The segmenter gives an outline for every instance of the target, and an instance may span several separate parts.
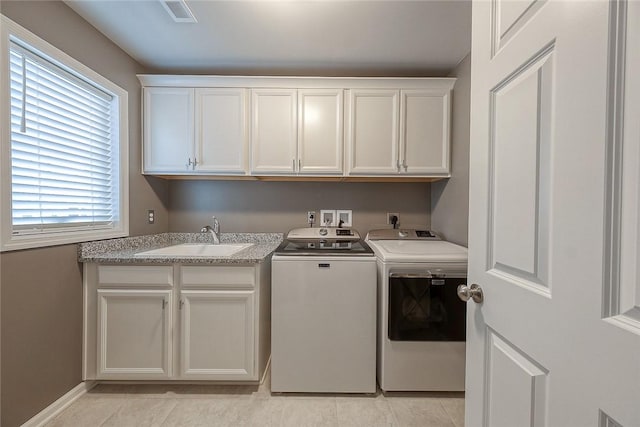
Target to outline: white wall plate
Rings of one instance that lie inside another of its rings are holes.
[[[340,221],[342,221],[342,226],[345,227],[351,227],[352,225],[352,210],[337,210],[336,213],[336,225],[340,227]]]
[[[320,221],[320,226],[335,226],[337,225],[336,214],[336,210],[321,210]]]

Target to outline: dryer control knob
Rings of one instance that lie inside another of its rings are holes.
[[[323,236],[326,236],[328,234],[328,230],[326,228],[323,228],[319,229],[319,234]]]

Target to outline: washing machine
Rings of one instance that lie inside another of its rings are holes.
[[[380,388],[384,391],[464,391],[465,368],[466,304],[457,297],[457,286],[467,282],[467,248],[443,240],[431,231],[410,229],[383,229],[370,231],[365,239],[373,250],[377,259],[378,306],[377,329],[377,377]]]
[[[272,258],[272,316],[271,392],[323,393],[376,393],[376,259],[372,250],[361,240],[357,230],[342,228],[322,227],[318,228],[303,228],[291,230]]]

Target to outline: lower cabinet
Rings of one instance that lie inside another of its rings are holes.
[[[103,380],[258,381],[263,375],[270,352],[270,262],[265,262],[254,266],[142,266],[101,265],[90,263],[84,265],[84,331],[83,380]]]
[[[180,300],[181,328],[180,327],[181,344],[180,348],[181,370],[181,378],[192,379],[246,380],[254,377],[254,323],[255,318],[254,311],[254,291],[182,291]]]
[[[135,376],[140,379],[168,379],[171,375],[171,341],[170,337],[171,325],[171,290],[105,290],[99,289],[97,293],[98,301],[98,328],[97,332],[98,352],[98,375],[103,378],[119,379]]]

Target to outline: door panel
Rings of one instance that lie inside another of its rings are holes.
[[[547,372],[521,352],[492,331],[490,331],[488,344],[487,391],[485,402],[486,425],[494,427],[531,426],[545,426]]]
[[[528,21],[547,0],[524,0],[520,1],[506,0],[494,0],[491,2],[493,9],[492,13],[493,19],[493,38],[492,42],[494,54],[510,40]]]
[[[351,90],[349,98],[349,139],[348,143],[349,157],[349,174],[399,174],[399,134],[398,125],[399,117],[398,90]]]
[[[445,93],[425,90],[401,90],[400,124],[401,161],[403,173],[416,174],[448,174],[450,167],[449,152],[450,154],[449,134],[450,124],[449,120],[450,100],[449,92]]]
[[[196,150],[198,163],[195,170],[217,173],[246,173],[246,162],[248,142],[247,135],[247,114],[246,89],[232,88],[198,88],[195,93],[196,97]]]
[[[553,76],[553,50],[548,48],[501,82],[491,92],[491,113],[490,170],[492,185],[489,219],[492,223],[488,252],[492,255],[488,267],[513,275],[535,287],[548,286],[548,275],[546,257],[548,252],[549,208],[550,133],[551,123]]]
[[[192,163],[194,159],[194,88],[175,88],[153,87],[144,89],[144,113],[143,122],[144,126],[143,135],[144,172],[184,172],[192,169]]]
[[[617,33],[619,49],[612,65],[622,73],[619,77],[624,83],[618,86],[625,91],[618,94],[616,108],[623,116],[622,120],[611,119],[614,128],[612,145],[610,155],[609,171],[611,175],[608,198],[612,203],[612,214],[609,225],[612,234],[608,237],[611,243],[609,281],[605,291],[608,296],[608,306],[604,314],[640,334],[640,275],[637,266],[640,253],[640,123],[637,118],[640,110],[640,79],[634,77],[640,73],[640,5],[636,2],[628,2],[615,11],[618,22],[626,25],[626,33]]]
[[[171,375],[170,340],[171,310],[171,290],[105,290],[99,289],[98,297],[98,379],[152,379],[167,378]]]
[[[299,173],[322,174],[342,174],[343,162],[343,89],[299,89],[298,98],[299,169]]]
[[[637,276],[640,248],[640,148],[640,122],[638,50],[640,10],[636,2],[585,2],[563,1],[512,2],[479,0],[473,3],[470,184],[469,280],[483,287],[485,299],[482,304],[470,303],[467,308],[466,426],[640,426],[640,367],[636,358],[640,351],[640,317],[636,317],[639,288]]]
[[[255,379],[254,359],[255,335],[254,309],[255,291],[181,291],[181,357],[182,369],[181,374],[182,378],[220,380],[246,380]]]
[[[296,172],[297,146],[297,91],[293,89],[252,89],[252,109],[251,144],[252,148],[251,169],[253,173],[292,173]]]

